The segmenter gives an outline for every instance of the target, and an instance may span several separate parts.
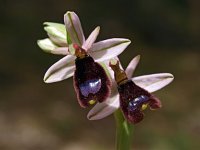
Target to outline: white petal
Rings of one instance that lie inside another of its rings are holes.
[[[159,74],[154,74],[141,76],[133,78],[132,79],[137,85],[143,88],[149,92],[151,93],[156,91],[164,87],[169,84],[169,83],[173,81],[174,77],[172,74],[168,73],[157,73]]]
[[[128,78],[131,78],[140,60],[140,55],[139,55],[135,57],[134,57],[127,67],[125,71],[127,75]]]
[[[89,112],[87,116],[88,119],[91,120],[97,120],[102,119],[110,115],[114,112],[120,107],[119,100],[119,95],[116,93],[105,102],[101,103],[97,103]]]
[[[73,12],[68,11],[64,16],[64,20],[67,32],[68,32],[72,42],[73,43],[79,44],[81,47],[82,45],[85,41],[85,39],[82,28],[80,21],[77,15]]]
[[[97,26],[94,30],[89,36],[83,45],[82,48],[86,50],[90,49],[92,45],[95,41],[99,33],[100,29],[99,25],[98,28]]]
[[[74,62],[75,58],[74,56],[68,55],[70,56],[65,56],[65,57],[61,59],[49,68],[46,73],[44,77],[44,82],[47,83],[51,83],[61,81],[70,77],[73,76],[75,68]]]
[[[97,61],[102,61],[110,59],[117,56],[122,53],[125,49],[131,42],[130,40],[121,38],[112,38],[114,39],[110,39],[98,42],[99,43],[94,43],[91,48],[90,51],[89,50],[91,56]]]

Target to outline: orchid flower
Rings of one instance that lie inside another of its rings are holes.
[[[66,31],[63,30],[63,24],[48,23],[50,22],[44,24],[47,25],[46,30],[49,36],[49,38],[42,40],[38,40],[38,44],[42,49],[46,51],[54,54],[58,54],[67,55],[54,64],[49,68],[45,74],[44,78],[44,82],[49,83],[61,81],[73,76],[75,68],[75,64],[74,63],[75,59],[74,44],[78,45],[79,47],[83,49],[97,62],[102,62],[108,60],[117,56],[123,52],[127,46],[131,43],[130,40],[122,38],[115,38],[109,39],[94,43],[99,33],[100,27],[96,27],[86,40],[85,39],[80,21],[77,15],[73,12],[68,12],[64,15],[64,19]]]
[[[117,56],[124,51],[125,48],[130,44],[130,40],[127,39],[117,38],[110,39],[94,43],[99,33],[100,28],[96,27],[93,32],[89,36],[87,40],[85,39],[79,18],[74,12],[67,12],[64,16],[65,27],[66,29],[65,34],[63,31],[63,26],[59,24],[47,23],[45,29],[49,35],[49,39],[38,41],[38,45],[43,49],[48,52],[56,54],[61,54],[68,55],[63,58],[50,67],[47,71],[44,77],[44,81],[47,83],[57,82],[68,78],[74,75],[74,86],[77,96],[78,101],[81,107],[86,107],[93,104],[97,102],[102,102],[106,100],[110,93],[111,85],[110,80],[107,75],[103,67],[98,63]],[[52,43],[59,45],[59,47],[54,47],[47,44]],[[51,47],[51,49],[47,48]]]
[[[139,62],[140,58],[140,56],[139,55],[132,59],[132,60],[127,67],[125,71],[126,74],[128,78],[132,80],[136,85],[144,89],[150,93],[154,92],[164,87],[174,80],[174,78],[172,74],[168,73],[162,73],[146,75],[141,76],[137,77],[131,78],[137,66]],[[115,84],[115,86],[113,86],[112,91],[110,98],[105,102],[101,103],[97,103],[89,112],[87,116],[89,120],[95,120],[102,119],[107,116],[113,113],[119,108],[120,108],[120,104],[119,95],[117,91],[117,86],[115,83],[114,78],[114,72],[109,69],[109,71],[112,77],[113,81],[113,85]]]

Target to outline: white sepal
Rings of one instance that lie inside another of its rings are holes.
[[[149,92],[151,93],[156,91],[164,87],[173,81],[174,77],[172,74],[168,73],[159,73],[157,74],[145,75],[137,77],[132,78],[132,82],[133,80],[135,84],[136,83],[139,86],[143,88]]]
[[[47,83],[51,83],[61,81],[70,77],[73,76],[75,68],[74,62],[75,58],[75,57],[71,55],[68,55],[61,59],[50,67],[45,74],[44,78],[44,82]]]
[[[130,40],[121,38],[111,38],[113,39],[109,39],[98,42],[93,44],[89,51],[90,55],[98,62],[99,61],[103,61],[116,57],[123,52],[126,48],[131,42]]]

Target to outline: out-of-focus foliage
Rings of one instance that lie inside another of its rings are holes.
[[[74,93],[71,79],[64,81],[60,83],[48,84],[43,83],[43,75],[50,65],[57,61],[60,57],[42,52],[37,45],[35,41],[46,37],[46,33],[43,29],[43,22],[49,21],[54,22],[63,22],[63,15],[68,10],[73,10],[78,14],[82,22],[85,34],[87,35],[98,25],[102,26],[98,40],[102,40],[111,37],[120,37],[132,39],[132,43],[129,47],[120,57],[125,66],[136,54],[141,54],[141,63],[138,68],[137,75],[167,71],[175,75],[175,81],[164,90],[156,93],[163,102],[163,108],[155,112],[149,112],[144,121],[135,127],[135,133],[133,141],[133,146],[135,149],[150,150],[160,149],[165,150],[175,150],[180,149],[184,150],[200,148],[199,140],[200,136],[200,95],[199,91],[200,87],[200,55],[199,51],[200,47],[200,21],[199,17],[200,11],[200,2],[196,0],[120,0],[116,1],[112,0],[108,1],[104,0],[99,1],[89,0],[73,0],[59,1],[47,0],[43,1],[23,0],[2,0],[0,6],[0,38],[1,44],[0,69],[0,149],[5,150],[29,150],[33,149],[42,150],[99,150],[114,149],[114,137],[115,132],[114,121],[111,116],[103,120],[91,122],[86,119],[87,109],[81,109],[78,104]]]

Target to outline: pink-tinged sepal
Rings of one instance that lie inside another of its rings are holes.
[[[74,75],[74,86],[77,96],[79,103],[82,107],[88,107],[88,106],[97,102],[103,102],[107,99],[110,94],[111,84],[111,82],[107,76],[106,72],[105,71],[101,65],[94,61],[92,57],[88,56],[83,57],[85,58],[81,58],[77,57],[75,61],[76,69]]]
[[[119,85],[118,84],[118,89],[120,97],[120,102],[121,108],[125,117],[130,123],[134,124],[138,123],[143,120],[144,116],[143,110],[146,109],[147,106],[150,106],[151,109],[156,109],[161,107],[161,103],[160,100],[145,90],[135,84],[133,81],[129,80],[123,83]]]

